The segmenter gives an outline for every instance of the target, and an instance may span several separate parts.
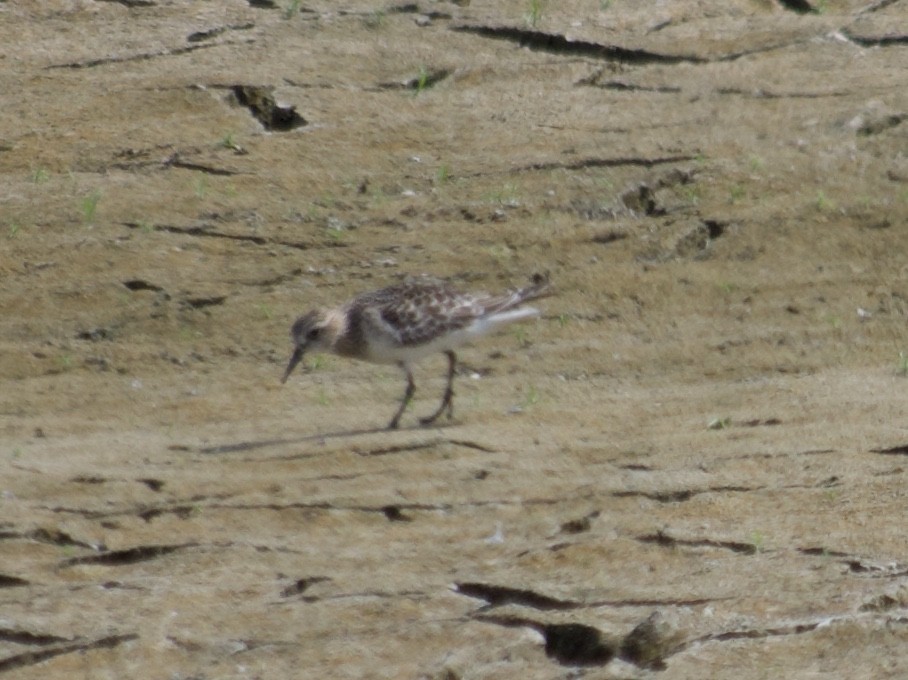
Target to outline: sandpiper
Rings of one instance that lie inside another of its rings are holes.
[[[407,386],[401,403],[387,429],[396,429],[403,413],[415,394],[415,386],[411,367],[417,360],[442,351],[448,358],[447,385],[439,408],[429,416],[419,419],[422,425],[432,424],[446,410],[450,419],[453,414],[453,384],[457,359],[455,349],[504,325],[539,315],[538,310],[523,303],[553,294],[548,277],[536,274],[528,286],[499,295],[461,292],[446,282],[428,277],[409,278],[402,283],[378,290],[361,294],[336,308],[314,310],[298,318],[290,329],[294,349],[281,382],[285,383],[306,352],[328,352],[373,363],[396,364],[406,373]]]

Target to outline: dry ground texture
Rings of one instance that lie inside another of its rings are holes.
[[[289,0],[5,0],[0,9],[0,678],[705,678],[905,677],[908,673],[908,459],[908,3],[903,0],[481,0],[443,1]],[[504,291],[545,270],[559,288],[540,318],[462,351],[454,420],[419,429],[415,418],[435,408],[443,386],[443,356],[419,366],[417,398],[398,432],[383,431],[405,386],[397,369],[316,356],[282,388],[291,320],[310,308],[426,271],[475,290]]]

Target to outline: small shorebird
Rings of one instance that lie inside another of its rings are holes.
[[[285,383],[306,352],[328,352],[373,363],[396,364],[406,373],[407,387],[401,403],[387,429],[396,429],[403,413],[416,393],[411,367],[414,362],[431,354],[442,352],[448,357],[447,384],[440,407],[432,414],[419,420],[422,425],[432,424],[446,409],[449,419],[453,414],[453,384],[457,359],[454,349],[494,330],[503,325],[538,315],[539,311],[533,307],[523,306],[526,302],[552,294],[548,277],[536,274],[527,287],[498,295],[462,293],[444,281],[426,277],[410,278],[397,285],[361,294],[337,308],[314,310],[298,318],[290,329],[294,350],[281,382]]]

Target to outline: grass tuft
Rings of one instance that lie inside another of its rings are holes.
[[[415,80],[413,97],[416,97],[427,88],[429,81],[429,72],[425,65],[421,65]]]
[[[285,20],[290,20],[299,13],[300,8],[301,4],[301,0],[290,0],[284,10],[283,16]]]
[[[92,224],[97,211],[97,207],[102,195],[100,190],[96,190],[82,199],[80,203],[80,210],[82,214],[84,223],[88,225]]]
[[[535,29],[540,21],[541,21],[544,8],[544,0],[529,0],[528,12],[525,17],[527,25]]]
[[[381,10],[376,10],[364,16],[363,23],[366,28],[372,30],[376,30],[385,25],[385,12]]]

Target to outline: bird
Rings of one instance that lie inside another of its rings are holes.
[[[456,349],[505,325],[538,316],[539,310],[524,303],[554,294],[548,275],[535,274],[527,286],[496,295],[463,292],[444,280],[428,276],[408,277],[400,283],[360,294],[338,307],[315,309],[297,318],[290,329],[293,351],[281,381],[284,385],[306,353],[324,352],[378,364],[395,364],[405,372],[406,387],[402,400],[386,429],[398,429],[401,417],[413,398],[416,390],[412,369],[416,362],[432,354],[443,353],[448,359],[447,382],[440,406],[431,414],[418,420],[422,426],[431,425],[446,411],[449,419],[453,417],[454,380],[457,363]]]

